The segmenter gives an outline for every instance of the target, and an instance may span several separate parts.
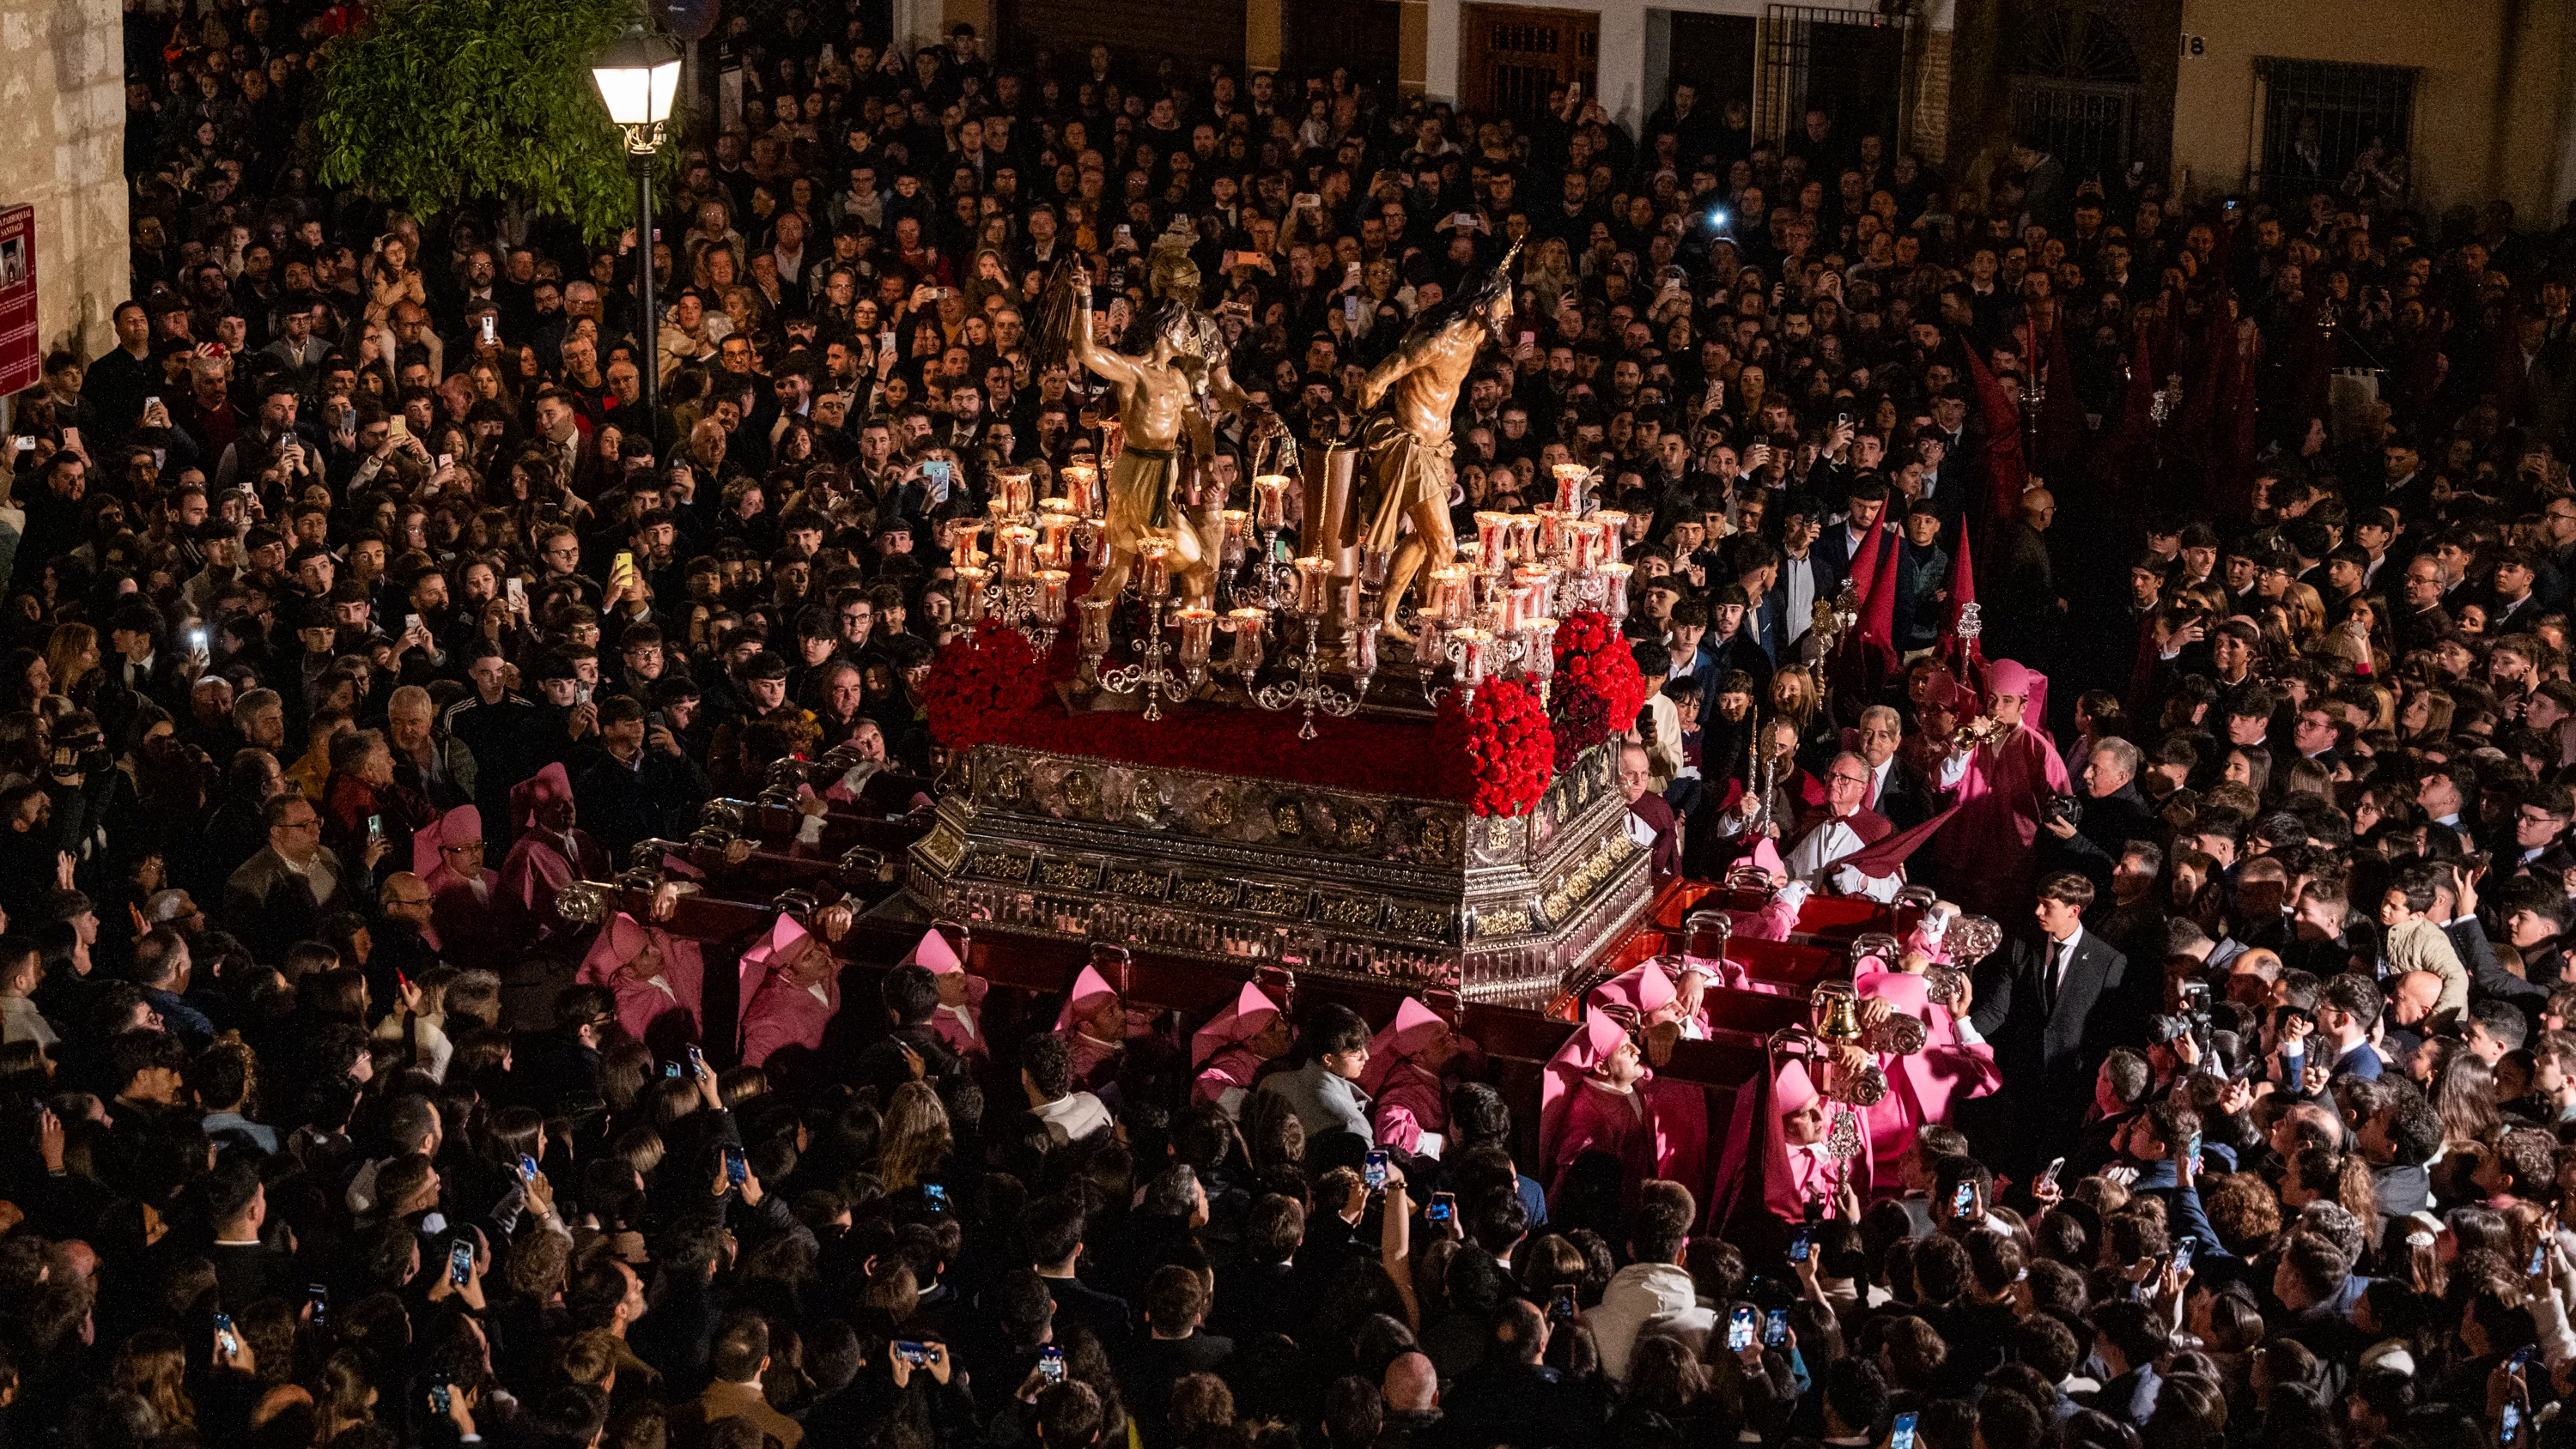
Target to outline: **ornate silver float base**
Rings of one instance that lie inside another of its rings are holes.
[[[933,829],[913,846],[905,897],[919,912],[980,920],[1004,931],[1125,941],[1156,951],[1252,966],[1265,961],[1412,990],[1453,989],[1468,1001],[1536,1008],[1633,930],[1652,902],[1646,854],[1629,838],[1609,750],[1595,747],[1559,775],[1537,807],[1519,819],[1472,818],[1458,801],[1342,791],[1261,779],[989,745],[975,748],[963,766],[965,783],[943,797]]]

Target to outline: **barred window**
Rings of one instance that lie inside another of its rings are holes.
[[[2254,135],[2247,186],[2256,194],[2276,202],[2293,202],[2319,191],[2393,201],[2404,198],[2417,72],[2414,68],[2266,58],[2255,61]]]

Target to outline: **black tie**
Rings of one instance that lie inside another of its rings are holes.
[[[2059,976],[2061,953],[2066,949],[2062,944],[2052,940],[2043,964],[2042,993],[2044,1019],[2053,1017],[2059,989]]]

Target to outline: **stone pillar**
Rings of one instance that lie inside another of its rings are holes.
[[[68,347],[90,358],[113,346],[112,310],[130,295],[127,194],[123,163],[124,117],[121,8],[116,0],[0,0],[0,46],[12,59],[0,84],[0,112],[10,119],[10,144],[0,148],[0,204],[33,204],[35,211],[39,341],[43,348]]]

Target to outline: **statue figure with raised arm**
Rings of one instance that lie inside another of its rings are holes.
[[[1387,634],[1410,640],[1397,623],[1402,603],[1424,568],[1448,565],[1457,549],[1449,511],[1453,483],[1451,417],[1463,385],[1485,343],[1502,341],[1502,329],[1512,313],[1511,253],[1503,262],[1462,287],[1459,293],[1416,318],[1394,353],[1372,369],[1361,385],[1362,418],[1355,442],[1361,453],[1352,515],[1360,522],[1362,549],[1393,554],[1381,602]],[[1412,531],[1397,543],[1407,521]]]
[[[1072,329],[1071,360],[1118,387],[1122,447],[1110,469],[1104,495],[1108,539],[1107,560],[1090,593],[1094,599],[1115,599],[1124,587],[1144,542],[1152,538],[1170,541],[1184,592],[1212,567],[1200,534],[1185,514],[1181,497],[1183,428],[1190,423],[1206,428],[1205,412],[1196,405],[1194,382],[1180,361],[1192,339],[1194,315],[1186,305],[1168,298],[1149,303],[1130,335],[1146,347],[1142,355],[1127,355],[1099,344],[1087,324]],[[1082,319],[1089,318],[1090,280],[1084,273],[1075,282]]]

